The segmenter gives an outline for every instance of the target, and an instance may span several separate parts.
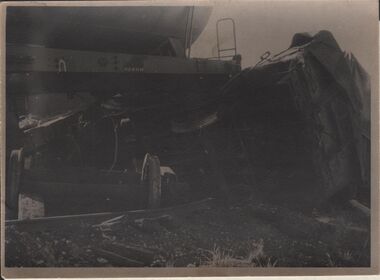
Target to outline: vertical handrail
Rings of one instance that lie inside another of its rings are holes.
[[[184,52],[184,56],[188,58],[190,58],[192,39],[193,18],[194,14],[194,6],[190,7],[188,7],[186,23],[185,29],[185,33]],[[190,23],[190,27],[189,29],[189,25]],[[191,12],[191,17],[190,15]]]
[[[188,58],[190,58],[191,49],[192,43],[192,36],[193,22],[194,10],[194,6],[192,6],[192,10],[190,24],[190,35],[188,51]]]
[[[221,53],[225,51],[234,51],[234,55],[230,55],[224,56],[222,57],[232,57],[237,55],[236,33],[235,25],[235,21],[231,18],[221,18],[223,19],[219,19],[216,23],[217,42],[218,57],[220,60],[221,56]],[[234,44],[232,48],[220,49],[220,44],[219,27],[220,23],[224,21],[229,21],[232,23],[233,31],[233,42]]]
[[[189,19],[190,7],[188,7],[187,12],[186,20],[185,31],[185,35],[184,50],[184,57],[186,57],[187,44],[189,43],[187,42],[188,36],[188,25]]]

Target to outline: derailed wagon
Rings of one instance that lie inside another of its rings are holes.
[[[336,195],[345,198],[351,198],[359,195],[369,202],[370,182],[370,79],[353,54],[343,52],[329,31],[321,31],[314,36],[305,33],[295,34],[289,49],[272,56],[268,52],[263,55],[260,62],[254,67],[245,69],[226,85],[225,91],[230,95],[234,109],[230,113],[238,116],[253,132],[251,136],[256,136],[249,144],[255,152],[251,156],[255,162],[271,159],[273,168],[278,160],[283,164],[290,164],[298,158],[297,169],[304,173],[311,172],[301,188],[306,188],[305,199],[309,196],[316,201],[323,201]],[[260,150],[258,139],[263,139],[263,135],[267,135],[275,144],[265,143],[266,148]],[[278,151],[280,146],[284,146],[286,151]],[[263,130],[262,135],[257,135],[259,129]],[[312,185],[311,189],[304,185]]]
[[[60,213],[101,211],[130,208],[159,207],[174,190],[172,186],[180,170],[173,171],[173,162],[194,160],[202,162],[202,144],[188,146],[196,138],[195,131],[216,121],[216,98],[220,93],[219,88],[241,69],[239,56],[234,52],[227,60],[190,58],[191,46],[205,26],[211,11],[209,7],[152,7],[64,7],[9,7],[7,14],[7,200],[9,218],[33,216],[31,208],[39,209],[39,215],[46,211],[55,215],[55,208]],[[163,195],[161,200],[161,179]],[[25,207],[29,214],[22,212]]]
[[[75,40],[64,40],[76,28],[52,35],[56,40],[46,40],[50,36],[37,36],[39,46],[26,45],[24,36],[9,36],[7,48],[7,174],[6,203],[9,218],[33,216],[33,208],[41,215],[46,210],[50,214],[102,211],[130,208],[154,207],[180,201],[184,197],[210,194],[227,196],[235,190],[228,186],[243,182],[256,189],[267,173],[271,176],[281,166],[288,165],[312,182],[320,200],[324,201],[340,191],[350,189],[353,196],[355,187],[369,184],[369,87],[368,76],[354,58],[346,58],[329,32],[322,32],[313,37],[301,34],[294,37],[291,47],[285,52],[275,56],[264,56],[262,62],[254,67],[241,70],[240,63],[241,58],[236,52],[236,45],[228,51],[233,53],[224,60],[223,49],[218,49],[218,59],[198,59],[189,57],[191,45],[207,21],[195,32],[192,28],[194,9],[180,7],[177,11],[185,28],[183,33],[167,28],[162,36],[147,31],[126,33],[131,40],[112,41],[124,30],[103,27],[114,32],[110,44],[90,44],[86,39],[86,25],[82,24]],[[31,22],[29,33],[36,30],[33,13],[37,13],[40,22],[48,18],[49,12],[43,8],[35,10],[24,10],[29,16],[9,28],[8,34],[17,34]],[[66,11],[74,18],[82,13],[72,8]],[[121,11],[110,8],[108,17]],[[139,44],[150,47],[141,50]],[[62,14],[53,8],[50,12]],[[90,13],[98,14],[93,7]],[[29,208],[28,203],[38,205]],[[159,14],[166,10],[160,7]],[[57,31],[48,29],[47,33]]]

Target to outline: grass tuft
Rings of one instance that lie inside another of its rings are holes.
[[[224,251],[220,247],[214,246],[213,250],[206,251],[210,255],[207,259],[205,265],[212,267],[275,267],[277,264],[277,260],[273,260],[269,257],[265,256],[264,251],[264,243],[262,239],[257,242],[252,243],[252,247],[246,258],[241,258],[235,257],[228,252]]]

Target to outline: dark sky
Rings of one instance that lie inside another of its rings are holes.
[[[272,1],[219,1],[214,3],[214,8],[206,28],[192,48],[192,56],[209,57],[216,55],[216,35],[215,26],[217,18],[232,17],[236,23],[236,29],[238,53],[242,54],[244,67],[255,65],[264,52],[269,51],[274,54],[288,48],[293,35],[298,32],[309,32],[313,34],[324,29],[332,32],[342,49],[353,53],[364,67],[370,74],[372,78],[376,75],[378,59],[377,53],[378,37],[378,14],[377,0],[348,0],[290,1],[270,0]],[[224,39],[232,33],[226,26]],[[230,35],[229,40],[225,40],[227,44],[232,42]]]

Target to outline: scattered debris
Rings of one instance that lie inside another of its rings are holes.
[[[370,217],[370,209],[362,204],[356,200],[350,200],[349,202],[351,206],[358,210],[367,217]]]
[[[76,227],[84,223],[92,223],[92,226],[97,227],[102,225],[105,226],[116,224],[122,219],[130,219],[130,220],[142,218],[153,218],[172,215],[181,216],[186,216],[196,212],[201,212],[210,209],[214,198],[207,198],[202,200],[166,208],[153,209],[137,210],[116,213],[97,213],[76,215],[72,215],[52,217],[47,217],[23,220],[10,220],[6,221],[6,226],[15,226],[19,230],[33,231],[50,230],[56,230],[60,228]],[[104,222],[99,223],[99,220],[104,220],[105,218],[109,218]]]
[[[142,218],[134,220],[135,225],[140,229],[149,232],[153,232],[160,231],[162,227],[166,228],[170,227],[169,228],[173,226],[173,219],[171,216],[167,215],[163,215],[158,217],[152,218]]]
[[[155,258],[155,253],[151,250],[144,248],[135,246],[120,244],[122,243],[112,242],[108,242],[104,241],[102,247],[103,245],[103,248],[125,257],[137,260],[137,261],[142,263],[146,266],[148,266],[152,264]]]
[[[101,256],[103,260],[104,259],[111,263],[115,266],[130,267],[140,267],[145,265],[141,262],[125,257],[113,252],[107,250],[95,248],[93,248],[94,251]]]
[[[16,224],[7,224],[5,230],[10,237],[6,243],[6,263],[12,266],[27,266],[38,263],[40,267],[59,263],[60,266],[71,266],[75,263],[85,267],[102,266],[153,266],[158,267],[237,266],[241,267],[328,266],[332,263],[338,266],[367,265],[370,261],[368,251],[369,225],[354,217],[356,213],[334,212],[335,221],[333,225],[323,223],[301,211],[290,210],[284,206],[279,207],[267,202],[259,205],[251,200],[240,201],[230,205],[219,203],[209,204],[207,211],[185,211],[180,213],[171,209],[171,214],[161,212],[157,209],[140,211],[139,216],[135,216],[128,213],[120,214],[112,219],[81,219],[79,223],[75,223],[75,231],[71,225],[62,227],[58,230],[51,227],[25,232]],[[154,231],[141,229],[136,225],[135,220],[143,224],[155,224]],[[108,227],[93,226],[95,220],[95,226],[106,222],[113,225]],[[166,226],[167,221],[170,225],[173,217],[176,226]],[[362,231],[353,231],[355,227],[366,229]],[[67,224],[67,219],[60,221]],[[326,254],[330,254],[330,260]]]

